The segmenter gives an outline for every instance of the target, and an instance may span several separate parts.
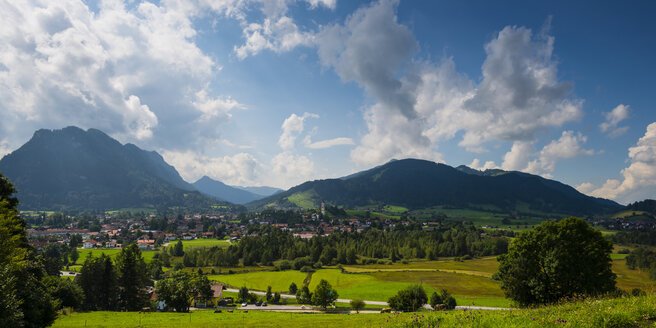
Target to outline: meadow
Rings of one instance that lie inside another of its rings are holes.
[[[78,249],[79,257],[75,264],[82,265],[87,257],[92,253],[94,257],[98,257],[103,253],[113,259],[121,252],[120,248],[115,249]],[[155,254],[159,251],[157,250],[141,250],[141,254],[146,262],[150,262]]]
[[[497,271],[498,263],[495,257],[485,257],[470,260],[458,261],[447,259],[434,261],[398,262],[391,264],[363,265],[354,265],[344,266],[340,269],[327,267],[308,274],[293,270],[285,271],[258,271],[232,274],[210,275],[209,279],[223,282],[237,288],[245,285],[250,289],[265,291],[268,286],[272,286],[272,290],[285,293],[292,281],[301,287],[304,280],[309,282],[309,287],[312,291],[322,278],[327,280],[339,294],[339,298],[347,299],[360,298],[372,301],[386,301],[398,291],[412,284],[422,284],[428,294],[446,288],[456,297],[458,304],[497,307],[511,307],[511,301],[506,299],[497,281],[492,279],[492,275]],[[649,278],[648,273],[637,270],[629,270],[623,258],[613,259],[612,267],[617,276],[617,287],[629,291],[634,288],[650,290],[656,286]]]
[[[287,293],[290,285],[293,281],[298,286],[302,286],[307,274],[299,271],[259,271],[257,272],[252,272],[235,274],[215,275],[208,275],[208,279],[221,282],[237,288],[244,286],[246,286],[251,289],[266,291],[267,286],[271,286],[273,292],[277,291]]]
[[[217,246],[221,248],[230,246],[230,242],[228,240],[218,239],[197,239],[193,240],[182,240],[183,248],[185,250],[194,248],[211,247]],[[178,241],[173,241],[168,243],[167,249],[173,247]]]
[[[612,299],[587,299],[538,308],[500,311],[425,311],[414,313],[388,314],[371,313],[351,314],[313,314],[251,311],[247,313],[237,310],[232,313],[215,313],[205,310],[186,313],[95,312],[77,313],[61,316],[52,327],[59,328],[96,327],[174,327],[306,327],[431,327],[583,327],[642,327],[653,326],[656,319],[656,298],[652,293],[646,296]]]

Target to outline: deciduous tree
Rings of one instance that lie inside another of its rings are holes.
[[[601,232],[591,227],[582,219],[571,217],[557,222],[546,221],[531,231],[522,232],[512,243],[507,254],[499,256],[499,270],[496,276],[501,282],[501,287],[505,292],[506,296],[522,306],[537,304],[553,303],[563,298],[575,295],[598,295],[615,290],[615,274],[612,272],[610,254],[612,250],[612,243],[602,236]]]

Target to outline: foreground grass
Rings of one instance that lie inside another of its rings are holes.
[[[425,312],[394,314],[316,314],[265,312],[252,311],[245,313],[237,310],[233,313],[214,313],[210,311],[197,311],[190,313],[152,313],[120,312],[99,312],[77,313],[60,317],[52,327],[200,327],[388,327],[579,327],[653,327],[656,320],[656,297],[652,294],[644,297],[609,299],[591,299],[540,308],[502,311],[467,311]]]
[[[656,322],[656,297],[651,296],[610,299],[591,299],[551,306],[529,309],[502,311],[457,311],[416,313],[409,318],[393,314],[387,316],[391,327],[541,327],[580,327],[584,328],[611,327],[654,327]]]
[[[141,314],[134,312],[99,312],[77,313],[59,318],[52,327],[140,327],[218,327],[349,327],[379,327],[384,325],[388,317],[378,314],[361,314],[357,315],[339,314],[314,314],[250,311],[246,313],[236,309],[234,313],[214,313],[210,310],[203,310],[190,313],[145,313]],[[408,314],[403,316],[409,318]]]

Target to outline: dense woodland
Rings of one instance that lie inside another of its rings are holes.
[[[611,237],[613,242],[615,243],[624,245],[633,244],[656,246],[656,231],[619,231]]]
[[[361,233],[353,232],[338,233],[327,236],[302,239],[294,236],[289,232],[273,229],[255,237],[243,237],[238,244],[223,249],[218,247],[185,251],[183,263],[187,266],[236,266],[240,261],[245,265],[271,265],[278,260],[287,260],[287,263],[282,263],[282,268],[294,267],[296,269],[306,266],[314,266],[344,264],[367,263],[367,259],[388,259],[392,261],[421,258],[434,259],[440,257],[463,256],[478,256],[497,255],[507,252],[508,242],[506,238],[487,236],[483,231],[472,226],[458,223],[447,225],[433,231],[424,231],[418,226],[408,226],[409,230],[384,231],[376,229],[369,229]]]

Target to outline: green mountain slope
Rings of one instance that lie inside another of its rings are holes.
[[[436,206],[448,206],[462,208],[486,206],[502,211],[525,211],[574,215],[592,215],[610,212],[623,208],[613,201],[590,197],[580,193],[573,188],[559,182],[524,173],[495,170],[486,173],[474,170],[461,170],[445,165],[423,160],[406,159],[396,161],[340,179],[318,180],[304,183],[287,191],[247,204],[248,208],[260,208],[273,205],[284,207],[318,207],[322,199],[328,204],[350,208],[369,206],[392,205],[402,206],[411,209],[421,209]]]
[[[22,209],[38,210],[47,209],[112,209],[138,207],[157,208],[177,206],[188,207],[208,207],[217,202],[197,192],[194,187],[183,180],[173,166],[168,165],[158,153],[145,151],[132,144],[123,145],[99,130],[91,129],[85,131],[76,127],[69,127],[59,130],[37,130],[29,141],[17,150],[0,159],[0,171],[15,184]]]

